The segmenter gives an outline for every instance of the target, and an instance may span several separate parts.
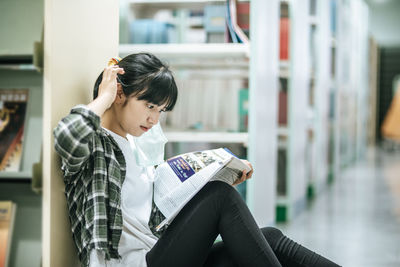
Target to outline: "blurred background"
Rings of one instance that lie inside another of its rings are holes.
[[[188,151],[227,147],[237,155],[252,162],[255,171],[252,179],[236,187],[248,204],[260,226],[275,225],[291,238],[345,266],[400,266],[400,49],[400,0],[120,0],[112,10],[117,26],[113,28],[118,55],[122,57],[137,52],[152,52],[168,63],[175,75],[179,90],[179,97],[175,109],[161,117],[161,123],[169,141],[166,147],[166,158]],[[72,36],[79,31],[89,39],[103,34],[102,27],[84,26],[103,3],[82,6],[73,0],[64,15],[72,18],[76,10],[84,10],[86,15],[81,27],[68,27],[58,30],[61,37],[53,42],[45,42],[54,9],[61,0],[1,0],[0,6],[0,266],[69,266],[51,264],[46,237],[57,239],[58,234],[45,228],[43,221],[53,208],[44,201],[43,173],[50,164],[43,163],[43,156],[52,146],[43,118],[53,112],[43,88],[52,81],[46,78],[46,72],[62,73],[64,60],[84,66],[90,47],[80,54],[70,54],[69,42],[80,42]],[[61,55],[59,68],[49,68],[43,60],[54,51]],[[74,104],[87,103],[91,99],[83,97]],[[94,85],[94,78],[102,69],[98,68],[90,81]],[[68,110],[73,106],[62,102],[63,109]],[[56,193],[63,197],[62,189]]]

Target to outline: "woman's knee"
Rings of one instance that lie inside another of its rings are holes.
[[[215,193],[219,193],[224,195],[234,193],[232,192],[236,192],[235,188],[232,186],[224,182],[220,181],[211,181],[207,183],[205,187],[205,190]]]
[[[267,240],[271,247],[275,247],[275,246],[284,235],[283,234],[280,230],[274,227],[263,227],[265,228],[261,228],[261,230],[264,236]]]

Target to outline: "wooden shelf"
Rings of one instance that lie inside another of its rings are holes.
[[[282,137],[287,136],[288,136],[288,127],[286,126],[279,126],[278,129],[277,134],[278,132],[278,136],[284,136]]]
[[[182,57],[191,58],[211,58],[213,59],[218,58],[247,59],[249,58],[250,50],[250,46],[245,44],[229,43],[222,43],[214,44],[210,43],[194,44],[175,44],[170,43],[166,44],[121,44],[119,47],[119,53],[122,57],[133,53],[144,52],[150,52],[165,59],[184,58]]]
[[[37,70],[36,68],[33,64],[33,55],[6,55],[2,54],[1,56],[0,54],[0,70]]]
[[[0,70],[22,70],[37,71],[37,68],[32,64],[1,64],[0,66]]]
[[[289,73],[289,61],[287,60],[280,60],[279,65],[279,77],[282,78],[289,78],[290,74]]]
[[[278,205],[282,205],[285,206],[289,204],[289,202],[288,197],[284,196],[277,196],[276,200],[276,204]]]
[[[221,4],[221,5],[226,3],[226,0],[129,0],[130,5],[148,5],[146,6],[152,5],[158,8],[199,8],[203,7],[208,4]],[[239,2],[246,2],[249,0],[239,0]]]
[[[311,15],[309,18],[309,21],[311,25],[316,26],[318,25],[318,21],[316,16],[315,15]]]
[[[20,180],[18,179],[24,180],[33,178],[31,172],[25,171],[21,171],[19,172],[0,172],[0,181],[4,179],[13,179]]]
[[[129,2],[132,4],[157,4],[155,5],[164,4],[199,4],[218,3],[224,3],[227,1],[225,0],[130,0]]]
[[[336,46],[336,37],[331,37],[331,47],[335,48]]]
[[[191,142],[226,143],[239,143],[248,144],[248,133],[243,132],[207,132],[185,131],[165,131],[165,134],[169,142]]]

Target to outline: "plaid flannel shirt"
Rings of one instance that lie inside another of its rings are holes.
[[[123,221],[121,207],[121,189],[125,178],[126,164],[122,152],[114,140],[100,125],[100,117],[83,105],[78,105],[72,109],[70,114],[61,120],[54,130],[55,142],[55,148],[61,159],[61,168],[63,172],[68,209],[73,239],[78,250],[78,255],[83,266],[89,266],[90,249],[98,249],[105,253],[106,259],[115,258],[120,258],[118,251],[118,246],[122,231]],[[163,231],[156,232],[155,227],[165,218],[155,205],[153,200],[153,206],[149,222],[149,226],[153,233],[159,237]]]

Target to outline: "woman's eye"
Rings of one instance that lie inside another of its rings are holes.
[[[150,109],[153,109],[154,107],[154,105],[149,104],[146,106]]]

